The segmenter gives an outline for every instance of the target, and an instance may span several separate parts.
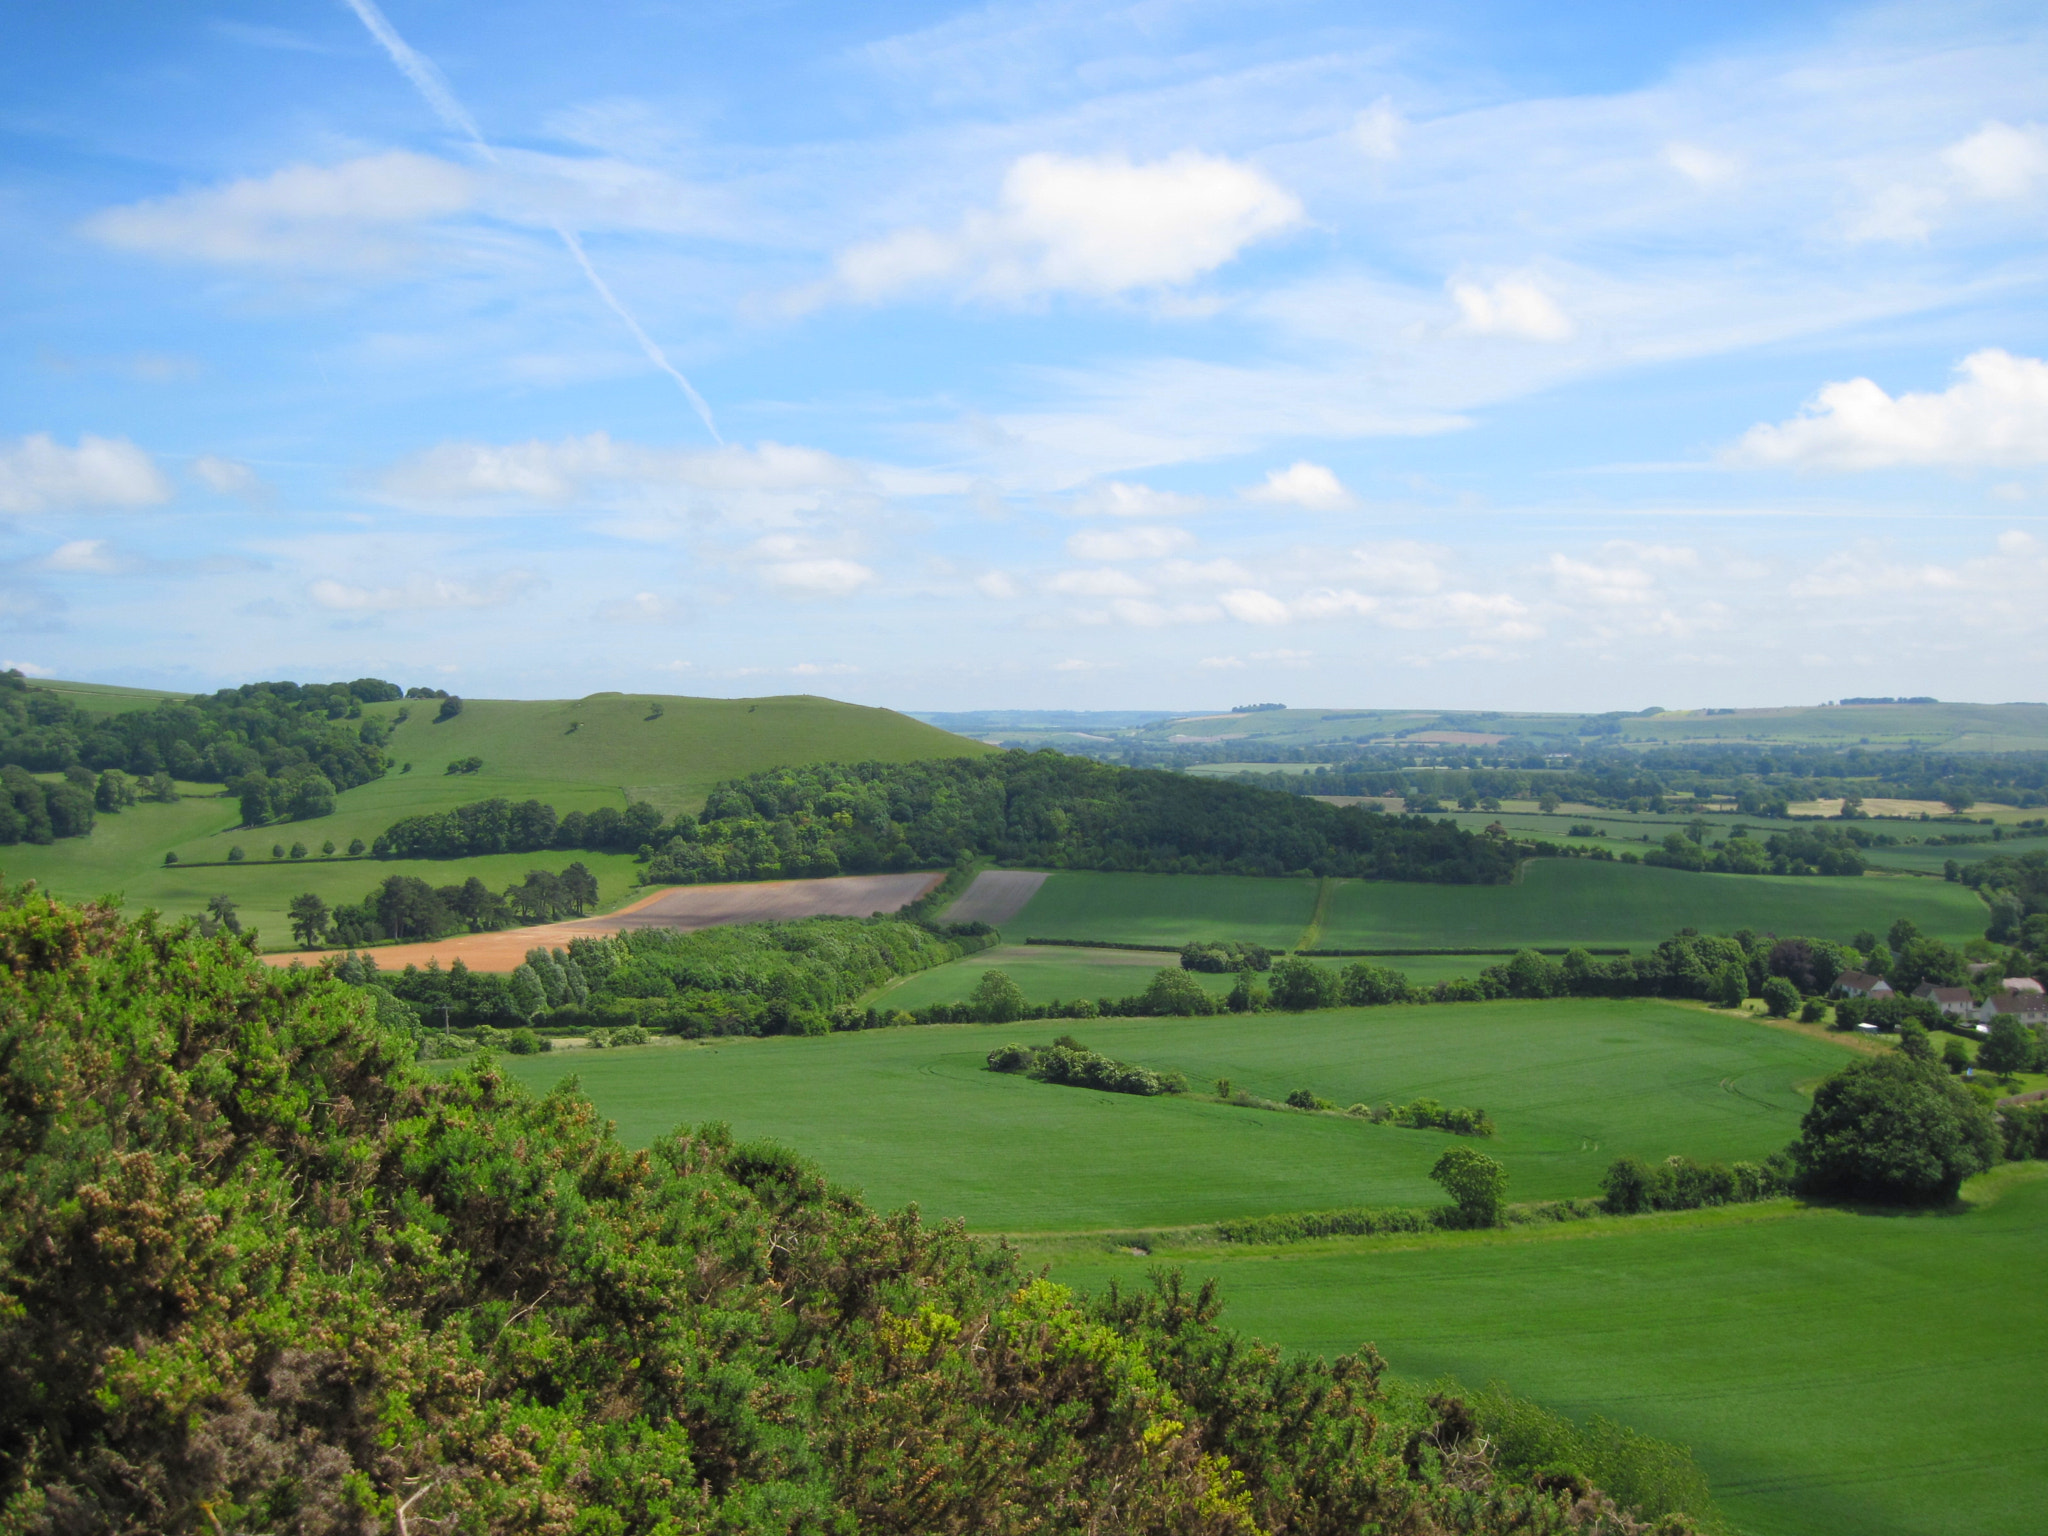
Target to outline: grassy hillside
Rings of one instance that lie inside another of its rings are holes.
[[[31,679],[34,687],[58,694],[75,707],[97,714],[109,714],[150,707],[164,700],[179,700],[188,696],[174,692],[59,680]]]
[[[1159,1250],[1139,1259],[1099,1251],[1055,1264],[1055,1278],[1092,1289],[1115,1277],[1134,1285],[1162,1262],[1223,1281],[1230,1324],[1300,1351],[1336,1354],[1371,1339],[1404,1375],[1503,1381],[1515,1391],[1578,1417],[1599,1413],[1693,1449],[1730,1521],[1752,1536],[2016,1536],[2038,1529],[2048,1497],[2048,1398],[2040,1390],[2036,1340],[2048,1324],[2048,1293],[2027,1280],[2048,1266],[2048,1181],[2033,1163],[1989,1173],[1965,1190],[1985,1205],[1967,1214],[1903,1217],[1775,1204],[1556,1228],[1382,1242],[1331,1240],[1257,1252]]]
[[[331,903],[356,900],[388,873],[411,873],[439,886],[475,875],[500,888],[537,866],[555,870],[578,857],[599,876],[605,907],[625,899],[635,866],[624,856],[571,852],[425,863],[315,862],[270,866],[270,846],[303,841],[315,852],[329,839],[344,851],[353,838],[369,842],[395,820],[485,798],[542,799],[563,813],[648,799],[668,814],[697,808],[716,781],[770,767],[831,759],[901,761],[986,753],[995,750],[894,713],[811,696],[728,700],[601,694],[577,701],[467,701],[461,715],[436,724],[437,700],[366,705],[364,713],[395,721],[389,748],[395,764],[387,776],[339,795],[332,816],[258,829],[238,828],[238,807],[213,785],[187,785],[178,805],[141,804],[99,819],[89,839],[0,848],[0,867],[11,879],[34,878],[63,897],[82,899],[122,892],[131,904],[182,914],[219,891],[231,894],[273,947],[287,940],[283,909],[292,896],[310,889]],[[447,763],[474,755],[484,760],[481,772],[448,776]],[[92,697],[133,696],[123,707],[147,706],[158,696],[98,688]],[[238,843],[249,857],[241,866],[220,864]],[[165,853],[176,852],[180,866],[165,868]]]
[[[1356,1120],[1244,1110],[1199,1097],[1147,1099],[1053,1086],[984,1070],[987,1050],[1009,1041],[1044,1042],[1069,1029],[1098,1051],[1209,1084],[1222,1075],[1256,1094],[1277,1098],[1304,1085],[1339,1103],[1428,1097],[1487,1109],[1501,1129],[1485,1150],[1507,1163],[1516,1199],[1592,1194],[1615,1155],[1757,1158],[1790,1141],[1805,1103],[1794,1088],[1847,1060],[1841,1046],[1691,1006],[1659,1001],[1574,1001],[1345,1010],[1241,1019],[1091,1021],[883,1030],[810,1039],[770,1038],[507,1060],[505,1069],[539,1087],[573,1073],[627,1140],[643,1144],[680,1122],[723,1118],[743,1137],[770,1136],[819,1159],[881,1206],[917,1200],[929,1217],[964,1217],[976,1230],[1037,1231],[1168,1226],[1276,1211],[1437,1201],[1427,1170],[1453,1138]]]

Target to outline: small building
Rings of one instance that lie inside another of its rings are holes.
[[[1882,977],[1860,971],[1842,971],[1835,984],[1836,990],[1849,997],[1884,998],[1894,996],[1894,989]]]
[[[1958,1017],[1966,1017],[1972,1013],[1975,1007],[1970,989],[1965,986],[1942,986],[1929,982],[1923,982],[1912,993],[1913,998],[1933,1001],[1943,1014]]]
[[[2029,1026],[2048,1024],[2048,997],[2037,991],[2032,993],[2014,992],[1991,994],[1978,1009],[1977,1018],[1981,1026],[1988,1027],[1996,1018],[2009,1017]]]
[[[2043,995],[2044,990],[2040,982],[2032,977],[2007,977],[2002,980],[2002,989],[2009,994],[2030,994],[2038,996]]]

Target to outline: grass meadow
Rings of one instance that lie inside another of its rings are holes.
[[[1508,1166],[1514,1199],[1591,1195],[1616,1155],[1758,1158],[1791,1140],[1806,1103],[1798,1089],[1849,1059],[1839,1045],[1669,1001],[1601,1000],[1385,1008],[1187,1020],[1078,1021],[893,1029],[812,1039],[766,1038],[505,1059],[503,1069],[540,1088],[573,1074],[628,1140],[640,1145],[680,1123],[728,1120],[741,1136],[773,1138],[796,1148],[885,1208],[916,1200],[931,1217],[961,1217],[977,1230],[1023,1232],[1169,1227],[1254,1214],[1372,1204],[1433,1204],[1441,1197],[1426,1172],[1452,1137],[1345,1118],[1236,1109],[1204,1095],[1148,1099],[1054,1086],[985,1070],[985,1053],[998,1044],[1044,1042],[1066,1029],[1111,1056],[1185,1073],[1202,1090],[1221,1077],[1266,1098],[1305,1086],[1340,1104],[1429,1097],[1487,1109],[1501,1129],[1485,1148]]]
[[[1972,1183],[1968,1214],[1897,1216],[1801,1207],[1790,1201],[1696,1213],[1406,1240],[1326,1240],[1267,1250],[1156,1251],[1146,1260],[1098,1250],[1055,1259],[1055,1278],[1086,1288],[1140,1283],[1160,1263],[1222,1280],[1234,1326],[1297,1351],[1337,1354],[1371,1340],[1403,1376],[1504,1382],[1516,1392],[1582,1419],[1597,1413],[1693,1448],[1732,1524],[1753,1536],[2017,1536],[2040,1529],[2048,1494],[2048,1395],[2041,1388],[2037,1341],[2048,1326],[2048,1293],[2033,1281],[2048,1263],[2048,1169],[2014,1164]]]
[[[1235,939],[1260,943],[1277,950],[1288,948],[1299,939],[1313,914],[1318,890],[1316,880],[1222,876],[1065,872],[1052,874],[1016,919],[1003,926],[1010,938],[1044,937],[1178,945],[1197,938]]]

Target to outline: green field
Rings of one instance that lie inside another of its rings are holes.
[[[1199,1097],[1146,1099],[1052,1086],[985,1070],[986,1051],[1008,1041],[1045,1041],[1065,1028],[1108,1055],[1186,1074],[1198,1086],[1228,1075],[1236,1086],[1273,1099],[1304,1085],[1339,1103],[1431,1098],[1485,1108],[1501,1126],[1487,1150],[1508,1165],[1515,1199],[1590,1195],[1616,1155],[1758,1158],[1792,1138],[1805,1102],[1794,1088],[1847,1060],[1841,1046],[1686,1004],[1635,1000],[1449,1005],[1164,1021],[1139,1020],[890,1029],[812,1039],[768,1038],[505,1060],[506,1070],[539,1087],[573,1073],[630,1142],[645,1143],[678,1123],[726,1119],[743,1135],[787,1142],[885,1208],[916,1200],[931,1217],[962,1217],[976,1230],[1033,1231],[1171,1226],[1275,1211],[1436,1202],[1426,1172],[1451,1137],[1350,1119],[1238,1109]]]
[[[1899,916],[1910,917],[1926,932],[1957,942],[1981,935],[1987,919],[1982,900],[1964,887],[1908,877],[1801,878],[1699,874],[1640,865],[1573,860],[1532,860],[1514,885],[1476,886],[1347,881],[1336,884],[1318,947],[1326,949],[1483,949],[1509,951],[1522,946],[1651,947],[1685,926],[1716,933],[1742,928],[1846,939],[1862,928],[1880,932]],[[1198,938],[1239,938],[1285,949],[1300,940],[1315,903],[1316,881],[1062,872],[1052,875],[1018,917],[1004,925],[1006,936],[1090,939],[1126,943],[1179,943]]]
[[[668,814],[697,809],[717,781],[768,767],[825,760],[910,760],[979,754],[994,750],[895,713],[808,696],[728,700],[601,694],[579,701],[467,701],[461,715],[436,724],[437,700],[417,700],[365,706],[365,715],[408,719],[393,730],[388,748],[395,765],[383,778],[341,793],[331,816],[255,829],[240,828],[238,806],[214,785],[181,785],[187,798],[174,805],[141,804],[99,817],[90,838],[0,848],[0,869],[11,879],[33,878],[62,897],[82,899],[123,892],[132,910],[150,906],[182,915],[218,892],[231,895],[271,949],[287,946],[284,910],[293,895],[312,890],[331,904],[357,901],[388,874],[413,874],[439,887],[477,876],[498,889],[535,867],[557,870],[578,858],[599,877],[602,911],[631,896],[636,867],[629,855],[567,851],[447,861],[270,861],[272,845],[370,842],[395,821],[489,798],[541,799],[563,813],[648,799]],[[88,708],[105,699],[127,708],[148,706],[160,695],[79,684],[51,684]],[[472,756],[484,759],[477,774],[447,775],[447,762]],[[235,844],[244,848],[248,861],[231,867],[223,862]]]
[[[1501,886],[1422,886],[1361,881],[1343,883],[1334,894],[1321,948],[1363,948],[1587,945],[1649,947],[1685,926],[1712,933],[1747,927],[1760,931],[1847,939],[1863,928],[1881,932],[1897,917],[1910,917],[1927,933],[1958,942],[1981,934],[1988,918],[1982,900],[1961,886],[1902,877],[1775,877],[1693,873],[1650,866],[1575,860],[1533,860],[1524,865],[1518,883]]]
[[[1276,950],[1291,947],[1301,936],[1315,908],[1317,883],[1313,880],[1079,872],[1053,873],[1018,917],[1003,925],[1006,936],[1086,939],[1178,945],[1197,938],[1237,939],[1264,944]]]
[[[1255,1252],[1160,1250],[1144,1261],[1101,1252],[1061,1259],[1054,1275],[1075,1285],[1142,1284],[1146,1269],[1162,1262],[1222,1280],[1233,1325],[1294,1349],[1335,1354],[1371,1340],[1404,1376],[1506,1382],[1514,1391],[1581,1418],[1596,1412],[1693,1448],[1727,1516],[1750,1536],[2018,1536],[2041,1529],[2048,1502],[2048,1395],[2041,1390],[2038,1342],[2048,1324],[2048,1294],[2036,1281],[2048,1261],[2048,1169],[2013,1166],[1972,1183],[1972,1197],[1990,1202],[1964,1216],[1882,1216],[1798,1207],[1791,1202],[1537,1230],[1400,1241],[1329,1240]]]

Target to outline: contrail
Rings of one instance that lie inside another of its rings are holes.
[[[499,157],[454,94],[441,72],[397,33],[374,0],[344,0],[442,121],[469,139],[480,155],[493,164],[500,164]],[[548,221],[599,297],[623,322],[650,361],[678,384],[715,440],[723,443],[707,403],[682,372],[676,368],[594,268],[576,232],[551,217]]]

